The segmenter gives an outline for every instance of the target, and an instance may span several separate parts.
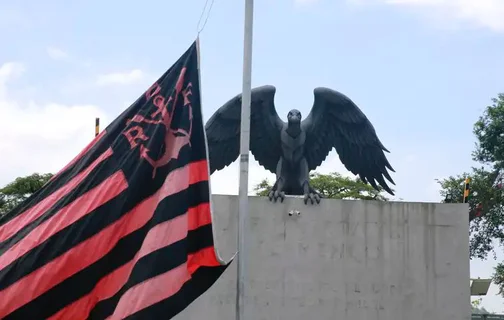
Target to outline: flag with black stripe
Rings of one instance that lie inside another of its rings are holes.
[[[41,319],[170,319],[184,309],[211,286],[228,266],[218,258],[214,247],[210,206],[209,177],[206,142],[201,109],[198,60],[198,46],[195,42],[145,93],[106,128],[74,159],[40,190],[8,214],[0,218],[0,319],[36,320]]]

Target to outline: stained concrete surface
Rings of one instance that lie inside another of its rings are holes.
[[[247,277],[245,320],[470,320],[468,209],[467,204],[447,204],[337,200],[323,199],[320,205],[305,206],[300,198],[287,198],[284,203],[270,203],[266,198],[250,197],[246,267]],[[235,320],[236,262],[232,262],[229,268],[213,286],[178,316],[174,320],[206,319],[211,320]],[[227,261],[236,251],[236,229],[238,210],[238,196],[213,195],[215,237],[220,255]],[[288,216],[289,210],[300,210],[300,215]]]

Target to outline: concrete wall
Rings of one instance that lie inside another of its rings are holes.
[[[468,230],[467,205],[425,203],[324,200],[317,206],[305,206],[300,198],[289,198],[282,204],[269,202],[266,198],[250,197],[249,243],[247,260],[248,286],[246,302],[246,320],[470,320]],[[174,319],[178,320],[235,320],[236,263],[234,262],[213,287]],[[237,196],[214,196],[215,227],[219,253],[227,260],[236,251]],[[289,217],[287,213],[290,209],[300,210],[302,215]]]

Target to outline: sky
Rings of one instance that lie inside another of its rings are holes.
[[[434,202],[441,201],[437,180],[466,171],[472,166],[471,152],[474,147],[473,125],[491,99],[504,90],[500,80],[504,66],[504,1],[496,0],[255,0],[252,86],[271,84],[277,87],[275,102],[279,115],[284,119],[289,109],[296,108],[306,115],[313,105],[313,88],[323,86],[338,90],[352,99],[363,111],[373,124],[381,141],[392,152],[387,156],[394,169],[396,200]],[[117,1],[18,0],[14,2],[0,1],[0,33],[3,44],[0,51],[0,187],[17,177],[37,172],[56,172],[74,157],[94,136],[94,118],[101,117],[102,129],[141,95],[195,40],[205,0],[167,1],[154,0],[134,1]],[[207,22],[200,35],[203,113],[206,120],[229,99],[241,92],[243,63],[243,31],[244,1],[215,0]],[[224,194],[238,194],[238,164],[234,164],[212,176],[212,192]],[[471,261],[471,277],[490,277],[497,262],[491,259],[487,261]],[[498,289],[492,285],[489,295],[483,299],[483,306],[491,311],[504,313],[504,300],[497,295]],[[338,172],[349,175],[333,151],[318,171],[322,173]],[[274,179],[254,161],[250,166],[250,189],[264,178]],[[499,249],[498,258],[504,261],[504,254]]]

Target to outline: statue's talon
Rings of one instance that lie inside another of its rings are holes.
[[[305,205],[309,202],[307,201],[312,199],[310,199],[310,195],[311,194],[308,193],[304,194],[304,203]]]
[[[271,189],[268,195],[269,200],[275,202],[276,202],[279,198],[281,202],[283,202],[285,198],[285,192],[281,191],[278,191],[278,189]]]
[[[284,193],[277,190],[276,190],[274,195],[274,199],[275,203],[279,198],[282,203],[283,201],[285,196]]]
[[[321,200],[321,195],[317,192],[314,190],[310,190],[310,192],[309,192],[304,195],[304,201],[305,205],[309,203],[307,202],[310,201],[312,205],[313,204],[315,203],[319,204]]]

